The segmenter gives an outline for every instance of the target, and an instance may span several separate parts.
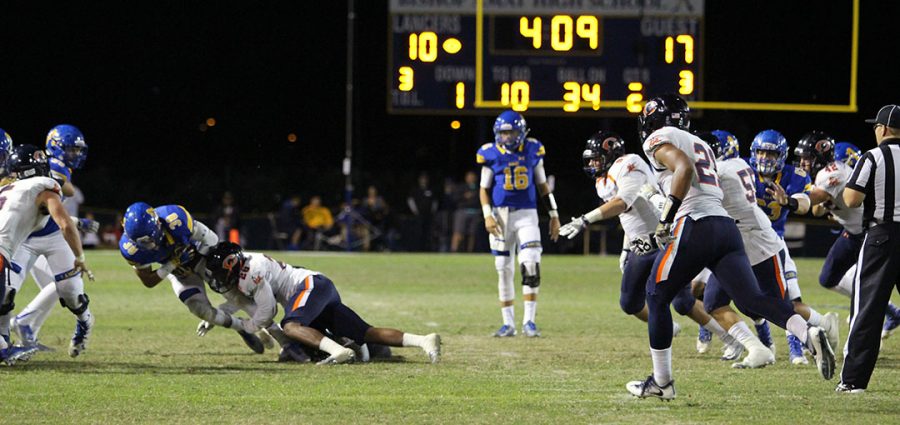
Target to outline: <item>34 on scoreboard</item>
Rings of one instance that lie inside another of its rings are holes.
[[[388,111],[394,113],[462,113],[488,109],[536,110],[552,113],[590,112],[611,114],[638,113],[647,94],[676,92],[690,100],[702,100],[702,65],[704,0],[661,0],[641,2],[534,0],[391,0],[389,14],[389,82]]]

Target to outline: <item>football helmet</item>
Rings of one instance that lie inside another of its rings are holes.
[[[717,146],[712,148],[716,151],[717,159],[722,160],[734,158],[738,158],[740,149],[739,141],[736,136],[729,132],[724,130],[714,130],[711,132],[717,140]]]
[[[497,144],[510,151],[517,149],[524,141],[529,131],[524,117],[520,114],[511,110],[502,113],[497,117],[493,126],[494,139]],[[515,131],[516,133],[512,135],[503,135],[502,132]]]
[[[860,148],[849,142],[837,142],[834,151],[835,160],[843,162],[850,167],[854,169],[862,154],[862,152]]]
[[[50,170],[46,155],[44,151],[37,147],[32,145],[19,145],[13,149],[13,151],[8,160],[7,165],[9,172],[14,173],[18,179],[24,179],[39,176],[49,176]]]
[[[0,128],[0,177],[6,176],[9,172],[7,164],[10,157],[13,151],[13,141],[8,133],[4,130]]]
[[[54,127],[48,132],[46,139],[46,148],[48,155],[57,159],[63,162],[69,167],[80,170],[87,158],[88,148],[83,135],[79,129],[74,126],[66,124],[62,124]]]
[[[243,267],[246,259],[240,246],[232,242],[220,242],[210,250],[206,257],[206,267],[209,279],[208,283],[211,289],[218,293],[222,293],[226,292],[237,285]]]
[[[761,175],[772,175],[783,170],[787,156],[788,150],[788,145],[784,136],[776,130],[768,129],[760,132],[755,136],[751,144],[751,149],[750,163]],[[778,153],[774,159],[759,159],[757,155],[761,151],[769,151]]]
[[[639,132],[643,142],[650,134],[659,129],[666,126],[673,126],[686,131],[690,129],[690,109],[686,101],[676,94],[666,94],[650,99],[645,105],[639,117]]]
[[[144,249],[152,250],[162,246],[164,236],[164,232],[158,215],[153,207],[146,203],[142,202],[136,202],[129,206],[126,211],[123,221],[124,232],[135,244]]]
[[[796,157],[795,166],[804,169],[800,163],[805,160],[810,163],[810,169],[806,170],[811,176],[815,176],[817,172],[835,160],[835,140],[829,135],[822,131],[814,130],[803,135],[799,141],[797,147],[793,150]]]
[[[583,162],[583,170],[589,177],[594,178],[603,176],[617,159],[625,154],[624,141],[618,134],[610,131],[601,131],[596,133],[587,140],[582,156]],[[599,166],[592,166],[591,161],[599,161]]]

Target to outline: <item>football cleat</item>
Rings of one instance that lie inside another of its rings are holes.
[[[36,346],[25,347],[23,346],[11,346],[7,348],[0,350],[0,360],[10,366],[14,365],[17,361],[28,361],[35,353],[39,351]]]
[[[767,320],[763,319],[758,323],[754,323],[758,338],[762,344],[769,348],[775,354],[774,342],[771,336],[770,330]]]
[[[266,329],[262,329],[255,333],[259,339],[266,349],[274,349],[276,345],[276,341],[269,333]]]
[[[668,401],[674,399],[676,395],[674,384],[674,380],[670,381],[667,385],[661,386],[657,384],[652,375],[651,375],[642,381],[632,381],[626,384],[626,388],[630,393],[636,397],[643,398],[654,397]]]
[[[741,362],[733,363],[731,367],[739,369],[746,369],[761,368],[775,363],[775,356],[769,349],[760,347],[761,348],[750,348],[748,354]]]
[[[245,344],[253,351],[258,354],[263,354],[265,350],[264,345],[260,338],[253,334],[242,330],[237,332],[241,337]]]
[[[807,339],[807,347],[813,355],[816,361],[816,365],[820,374],[824,379],[828,380],[833,379],[835,364],[834,352],[829,344],[828,339],[823,329],[819,327],[809,327]]]
[[[355,353],[352,349],[344,347],[338,352],[317,363],[317,365],[321,365],[340,364],[349,363],[353,361],[355,357]]]
[[[358,345],[354,340],[346,337],[341,337],[337,339],[338,343],[345,347],[352,349],[354,352],[355,360],[361,362],[369,362],[371,359],[367,344]]]
[[[307,363],[311,361],[311,359],[305,350],[298,343],[290,343],[282,347],[278,358],[278,362],[292,362]]]
[[[723,354],[720,358],[720,360],[725,361],[733,361],[738,359],[742,355],[745,350],[744,346],[740,342],[736,341],[734,343],[723,346]]]
[[[712,333],[700,325],[698,336],[696,343],[696,349],[698,353],[702,354],[708,352],[712,337]]]
[[[835,389],[835,392],[847,394],[859,394],[865,392],[865,388],[859,388],[854,385],[850,384],[839,383]]]
[[[88,320],[76,320],[76,326],[70,342],[69,350],[69,354],[72,358],[77,357],[86,350],[86,345],[88,340],[92,333],[92,329],[95,322],[94,316],[90,314]]]
[[[889,303],[887,307],[885,320],[882,331],[881,339],[885,339],[889,338],[897,327],[900,326],[900,310],[893,303]]]
[[[535,323],[531,321],[529,321],[523,324],[522,331],[526,337],[540,337],[541,334],[537,327]]]
[[[789,357],[791,364],[796,365],[805,365],[809,363],[804,354],[803,349],[803,345],[798,338],[794,335],[788,335],[787,339],[789,350]]]
[[[428,356],[432,364],[439,362],[441,357],[441,338],[439,334],[431,333],[433,334],[426,335],[422,344],[422,348]]]
[[[511,337],[515,336],[517,332],[515,326],[504,324],[494,333],[493,337]]]
[[[821,327],[825,330],[829,343],[833,350],[837,349],[839,345],[840,332],[840,323],[838,314],[834,312],[829,312],[824,315]]]

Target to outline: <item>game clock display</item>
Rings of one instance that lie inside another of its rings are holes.
[[[394,113],[456,113],[489,109],[537,110],[560,113],[590,112],[614,114],[637,113],[649,93],[675,92],[690,100],[702,99],[703,0],[665,0],[646,2],[471,0],[443,1],[391,0],[389,14],[389,84],[388,111]]]

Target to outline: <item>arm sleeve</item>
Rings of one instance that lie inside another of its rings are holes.
[[[867,152],[857,164],[846,186],[860,192],[865,192],[865,188],[868,184],[872,176],[875,172],[875,163],[874,158],[871,152]]]
[[[546,183],[547,179],[546,174],[543,163],[543,158],[537,164],[534,171],[535,183],[540,184]]]
[[[480,185],[482,188],[489,189],[492,187],[493,179],[494,174],[491,168],[483,166],[481,172],[481,178]]]
[[[193,224],[193,228],[191,236],[191,240],[197,243],[197,251],[202,255],[206,255],[209,251],[211,247],[215,246],[218,242],[218,236],[202,223],[194,219]]]

